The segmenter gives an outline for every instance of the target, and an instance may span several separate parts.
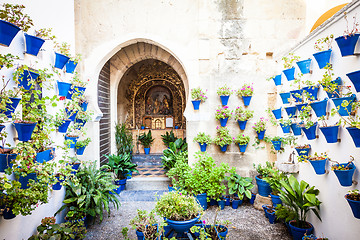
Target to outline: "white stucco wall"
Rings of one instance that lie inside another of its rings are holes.
[[[344,196],[349,190],[359,188],[358,184],[350,187],[342,187],[334,173],[330,168],[331,164],[328,161],[326,169],[330,172],[324,175],[316,175],[310,163],[300,163],[298,179],[304,180],[310,184],[320,190],[319,200],[322,201],[320,214],[322,219],[322,223],[311,213],[308,221],[312,223],[315,227],[315,232],[318,237],[323,236],[332,239],[349,239],[353,240],[358,239],[360,234],[359,219],[354,218],[351,210]],[[327,24],[317,30],[311,35],[307,37],[290,51],[301,57],[301,60],[311,58],[312,62],[311,66],[312,74],[304,75],[304,79],[308,79],[316,83],[321,79],[325,70],[319,68],[312,54],[316,52],[313,47],[316,40],[334,33],[335,38],[343,35],[346,24],[342,13]],[[339,134],[340,143],[327,143],[321,131],[317,130],[318,139],[314,140],[307,140],[306,136],[299,137],[298,144],[303,144],[307,143],[311,144],[311,150],[310,154],[327,152],[329,157],[333,160],[343,163],[348,162],[350,154],[355,157],[355,166],[360,168],[359,148],[356,148],[351,137],[345,128],[340,127]],[[346,75],[347,73],[359,70],[359,56],[353,56],[341,57],[340,51],[335,41],[332,43],[332,52],[331,61],[335,75],[334,77],[341,77],[343,84],[351,86],[351,91],[355,93],[359,100],[359,95]],[[360,9],[360,3],[358,2],[347,10],[350,20]],[[286,152],[277,156],[280,161],[287,160],[290,153],[294,150],[288,148]],[[279,89],[290,90],[289,83],[283,74],[282,80],[285,84]],[[328,124],[334,124],[339,120],[339,116],[331,117],[327,121]],[[328,95],[320,88],[318,98],[323,99]],[[359,170],[356,170],[354,175],[353,180],[360,182]],[[335,107],[332,101],[329,99],[327,111]],[[278,96],[277,109],[283,104]],[[282,67],[279,63],[278,68],[278,73],[282,72]],[[360,44],[358,43],[356,49],[357,53],[360,49]],[[282,130],[278,127],[278,133],[282,135]],[[300,70],[297,67],[295,75]],[[283,115],[287,116],[284,110]]]

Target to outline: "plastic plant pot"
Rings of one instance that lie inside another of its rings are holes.
[[[326,173],[325,168],[327,159],[322,159],[324,160],[310,160],[310,162],[314,169],[316,174],[318,175],[322,175]]]
[[[227,105],[228,104],[229,96],[223,95],[220,96],[220,97],[222,105]]]
[[[304,60],[296,62],[296,63],[298,66],[302,74],[306,74],[310,73],[310,71],[311,59],[306,59],[308,60]]]
[[[200,148],[201,152],[206,152],[207,144],[205,143],[201,143],[203,144],[199,143]]]
[[[352,35],[342,36],[335,38],[335,40],[337,43],[341,53],[342,57],[352,55],[354,55],[354,52],[356,44],[360,35],[360,34],[356,34]]]
[[[240,120],[237,121],[239,126],[240,130],[245,130],[247,122],[247,120],[245,121],[238,121]]]
[[[329,50],[323,51],[313,54],[314,57],[316,61],[317,62],[320,69],[324,68],[329,62],[330,64],[330,59],[332,51],[330,48]]]
[[[313,109],[317,117],[326,116],[327,105],[328,99],[324,99],[324,100],[316,102],[314,102],[310,103],[311,108]]]
[[[294,77],[295,71],[295,67],[292,68],[283,70],[283,72],[286,77],[288,81],[291,81],[295,79]]]
[[[21,29],[17,26],[9,22],[2,20],[0,20],[0,45],[2,45],[8,47],[11,43],[12,41],[20,30]]]
[[[201,100],[193,100],[192,102],[194,110],[199,110],[199,105],[200,107]]]
[[[338,135],[339,127],[341,126],[330,126],[328,127],[319,127],[319,128],[323,134],[328,144],[329,143],[337,143],[338,139]]]
[[[46,40],[41,39],[41,38],[30,35],[25,33],[25,39],[26,53],[32,55],[37,56],[41,48],[45,41]]]

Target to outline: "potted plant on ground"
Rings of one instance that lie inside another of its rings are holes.
[[[162,140],[165,146],[168,147],[170,146],[168,145],[172,142],[175,142],[178,138],[175,136],[173,131],[171,129],[170,133],[168,132],[167,132],[163,135],[161,135]]]
[[[136,235],[138,240],[143,240],[145,236],[145,234],[147,238],[153,230],[154,226],[155,226],[156,222],[154,211],[150,211],[149,213],[145,210],[137,209],[137,214],[130,222],[131,227],[136,231]],[[155,232],[156,230],[158,228],[155,228]]]
[[[75,145],[76,153],[78,155],[83,155],[85,149],[89,144],[91,142],[91,138],[87,137],[89,138],[85,138],[87,139],[77,141]]]
[[[138,139],[143,146],[144,148],[145,154],[149,154],[150,152],[150,147],[154,140],[154,138],[152,138],[151,130],[149,130],[148,133],[144,133],[139,136]]]
[[[294,80],[295,67],[293,66],[295,62],[299,60],[300,58],[299,56],[295,56],[294,53],[289,53],[288,56],[285,56],[281,59],[285,62],[283,63],[285,70],[283,70],[283,72],[285,75],[288,81]]]
[[[240,130],[245,130],[247,121],[253,117],[253,115],[254,111],[246,109],[245,110],[241,107],[237,107],[235,110],[234,115],[234,120],[237,121],[240,128]]]
[[[187,148],[187,144],[181,137],[174,142],[171,142],[168,149],[163,150],[163,156],[161,157],[163,168],[164,166],[165,171],[169,171],[172,167],[173,168],[176,162],[185,157],[187,158],[187,153],[188,155]]]
[[[245,196],[250,199],[252,198],[251,190],[254,186],[252,183],[252,178],[248,177],[242,177],[238,174],[236,172],[232,172],[230,176],[228,177],[227,178],[228,184],[229,194],[232,195],[232,207],[233,209],[237,209],[239,205],[241,205],[242,201],[244,197]]]
[[[228,107],[229,106],[219,106],[215,114],[215,118],[220,121],[220,123],[221,127],[225,127],[227,123],[228,119],[230,119],[233,113],[232,112]]]
[[[211,136],[207,134],[204,132],[199,132],[194,139],[194,142],[199,142],[197,143],[201,146],[200,147],[201,152],[205,152],[206,150],[207,145],[212,143],[212,141]]]
[[[349,204],[352,210],[353,214],[355,218],[360,219],[360,194],[358,189],[353,189],[355,190],[349,190],[348,194],[345,195],[345,198]]]
[[[238,144],[240,152],[243,153],[246,151],[246,148],[249,142],[250,142],[250,137],[248,136],[243,135],[245,134],[238,134],[236,138],[233,138],[235,144]]]
[[[295,217],[289,224],[291,229],[292,235],[294,240],[301,240],[305,233],[310,235],[313,231],[313,227],[312,224],[306,221],[308,213],[310,210],[321,220],[319,213],[319,208],[321,203],[318,199],[319,190],[302,180],[299,184],[298,180],[291,174],[286,180],[280,180],[282,188],[283,189],[279,189],[282,202],[296,213]]]
[[[285,205],[277,205],[275,213],[277,220],[278,220],[282,222],[286,225],[288,231],[291,235],[291,230],[289,226],[289,222],[294,219],[296,218],[296,212],[291,208]]]
[[[265,177],[262,179],[265,180],[270,186],[272,191],[270,194],[271,198],[274,208],[278,207],[277,206],[282,204],[281,200],[279,196],[280,190],[282,186],[281,185],[281,180],[286,180],[286,174],[277,169],[272,168],[270,169],[269,170],[269,174]]]
[[[331,34],[330,35],[319,39],[315,42],[314,49],[318,51],[317,53],[313,54],[314,57],[317,62],[320,69],[321,69],[328,65],[330,61],[330,58],[332,50],[331,47],[334,36],[335,35]]]
[[[118,156],[120,154],[128,153],[132,154],[133,148],[134,146],[133,142],[133,138],[132,134],[128,128],[127,128],[125,123],[121,123],[123,124],[117,124],[115,127],[115,138]]]
[[[274,168],[274,163],[271,163],[267,161],[265,165],[266,166],[262,166],[261,164],[259,164],[256,166],[254,163],[253,166],[259,174],[255,177],[258,188],[258,191],[259,195],[266,197],[268,197],[271,192],[272,191],[270,186],[264,179],[270,176],[271,170],[272,169]]]
[[[217,126],[217,135],[213,140],[216,145],[220,146],[222,152],[226,152],[227,148],[228,145],[232,143],[233,140],[231,136],[227,127],[221,127]]]
[[[231,89],[225,85],[222,87],[218,88],[217,93],[220,97],[222,104],[222,105],[226,105],[228,104],[228,100],[230,96],[233,92],[233,90],[229,90]]]
[[[347,17],[347,12],[344,12],[344,18],[347,24],[346,28],[344,32],[344,35],[336,38],[335,39],[340,49],[341,54],[343,57],[346,56],[352,55],[354,54],[355,46],[360,35],[359,32],[359,24],[356,19],[356,16],[353,17],[353,23],[352,28],[353,29],[349,30],[349,23]]]
[[[248,84],[244,84],[237,92],[237,94],[240,98],[240,96],[243,98],[244,106],[249,106],[254,90],[253,86]]]
[[[204,91],[199,87],[197,88],[191,89],[192,105],[193,103],[194,110],[199,110],[199,107],[201,102],[205,102],[207,99],[207,98]]]
[[[268,120],[262,117],[253,125],[252,129],[253,128],[255,130],[258,136],[259,141],[260,140],[264,139],[264,135],[266,130],[266,122]]]
[[[353,182],[352,183],[352,179],[355,169],[356,171],[356,167],[353,162],[354,161],[354,157],[352,156],[350,156],[350,160],[346,163],[341,163],[341,164],[335,161],[331,160],[330,161],[334,162],[337,164],[333,164],[331,167],[338,179],[341,185],[345,187],[352,186]]]

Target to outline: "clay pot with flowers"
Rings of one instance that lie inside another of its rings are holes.
[[[214,139],[214,143],[219,146],[220,146],[222,152],[226,152],[227,148],[228,145],[232,143],[233,140],[231,136],[227,127],[221,127],[217,126],[217,135]]]
[[[249,106],[254,90],[253,86],[248,84],[244,84],[237,92],[237,95],[240,97],[242,97],[244,104],[244,106]]]
[[[230,89],[230,88],[225,85],[222,87],[218,88],[217,93],[220,97],[222,105],[227,105],[228,103],[228,101],[230,96],[233,92],[234,91]]]
[[[221,127],[225,127],[227,123],[228,119],[230,119],[233,113],[232,112],[229,108],[228,106],[219,106],[215,114],[215,118],[220,121],[220,123]]]
[[[262,117],[254,124],[253,128],[256,132],[258,134],[258,138],[259,140],[263,140],[264,139],[264,135],[266,130],[266,125],[267,119],[266,119]]]
[[[199,87],[197,88],[191,89],[192,105],[193,103],[194,110],[199,110],[200,103],[205,102],[207,100],[207,96],[206,96],[204,91]]]

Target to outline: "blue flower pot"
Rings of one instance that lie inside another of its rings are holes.
[[[191,227],[195,225],[195,224],[199,219],[200,216],[199,216],[195,218],[187,221],[174,221],[169,219],[165,219],[166,223],[173,229],[174,229],[175,232],[180,233],[188,232]]]
[[[316,174],[318,175],[322,175],[325,174],[325,170],[326,164],[327,159],[323,159],[325,160],[309,160],[314,169]]]
[[[18,137],[19,141],[29,141],[31,138],[31,136],[35,127],[37,123],[13,123],[18,134]]]
[[[115,194],[120,194],[121,192],[121,186],[119,185],[114,184],[117,186],[117,187],[113,189],[114,193],[112,192],[110,190],[110,194],[114,194],[117,193]]]
[[[147,156],[150,152],[150,148],[144,148],[144,151]]]
[[[245,121],[238,121],[240,120],[237,121],[239,126],[240,130],[245,130],[247,122],[247,120]]]
[[[88,106],[88,102],[83,102],[81,105],[81,107],[83,111],[87,111]]]
[[[347,36],[342,36],[335,38],[335,40],[337,43],[341,53],[342,57],[352,55],[354,54],[355,47],[357,42],[360,35],[360,34],[353,34],[355,35]]]
[[[28,81],[34,80],[33,81],[37,79],[39,75],[39,74],[36,73],[28,70],[24,70],[22,74],[20,75],[19,82],[19,87],[21,87],[25,89],[26,90],[30,90],[32,85],[32,83]]]
[[[346,74],[353,84],[357,92],[359,92],[360,90],[360,70],[358,71],[357,71]]]
[[[57,183],[52,186],[52,189],[55,190],[61,190],[62,186],[61,183],[65,180],[59,180],[61,179],[57,176],[56,175]]]
[[[348,202],[352,210],[353,214],[355,218],[360,219],[360,201],[355,201],[347,198],[347,196],[350,194],[347,194],[346,193],[345,198]]]
[[[199,110],[199,105],[200,107],[201,100],[193,100],[192,102],[194,109],[195,110]]]
[[[292,118],[296,116],[297,107],[296,106],[292,106],[290,107],[285,107],[285,109],[290,119],[291,118]]]
[[[302,100],[302,94],[303,90],[293,90],[291,91],[290,92],[292,97],[295,101],[296,102],[301,102]]]
[[[339,95],[339,87],[337,87],[337,89],[333,92],[329,92],[331,91],[327,90],[326,86],[322,85],[324,90],[327,94],[329,98],[337,98]],[[335,80],[331,81],[332,84],[341,85],[342,85],[342,81],[340,77],[336,78]]]
[[[207,209],[207,194],[205,193],[201,194],[196,195],[197,202],[200,204],[204,211],[205,210]]]
[[[281,205],[282,203],[282,202],[279,196],[278,195],[274,195],[270,193],[271,198],[273,205],[274,209],[275,207],[276,209],[277,205]]]
[[[244,102],[244,106],[249,106],[250,104],[250,103],[252,96],[242,96],[243,102]]]
[[[266,130],[262,130],[264,131],[256,132],[258,136],[259,141],[260,140],[263,140],[264,139],[264,135]]]
[[[57,81],[58,90],[59,96],[62,96],[66,97],[72,85],[72,84],[64,82]]]
[[[360,146],[360,129],[351,127],[347,127],[346,129],[347,129],[349,133],[352,138],[355,145],[355,147],[359,148]]]
[[[125,174],[125,176],[127,179],[131,179],[132,177],[132,172],[129,172]]]
[[[306,59],[308,60],[304,60],[296,62],[296,63],[298,66],[302,74],[306,74],[310,73],[310,71],[311,59]]]
[[[78,118],[75,119],[76,129],[79,130],[83,127],[84,127],[84,126],[86,123],[86,121],[81,119],[76,119]]]
[[[294,80],[295,67],[291,67],[293,68],[283,70],[283,72],[285,75],[288,81]]]
[[[349,97],[337,98],[333,98],[332,100],[336,107],[336,108],[339,107],[338,113],[342,116],[349,116],[349,113],[351,113],[351,108],[352,102],[356,99],[356,95],[354,93],[353,95]],[[344,100],[348,101],[349,103],[350,104],[346,107],[341,106],[341,105]]]
[[[36,158],[36,162],[42,163],[46,162],[50,160],[50,156],[51,150],[49,149],[50,150],[46,150],[42,152],[37,153]]]
[[[275,150],[277,151],[281,150],[281,143],[283,143],[279,140],[280,141],[271,141],[273,145]]]
[[[291,230],[291,234],[293,238],[293,240],[302,240],[302,238],[305,234],[308,235],[309,235],[314,232],[313,231],[314,229],[312,224],[308,222],[307,223],[309,224],[309,228],[299,228],[294,226],[295,220],[293,220],[289,222],[289,226]]]
[[[65,138],[65,140],[71,140],[72,142],[68,144],[68,147],[71,148],[75,148],[76,143],[79,137],[70,137],[66,135]]]
[[[125,190],[126,186],[126,183],[127,179],[125,178],[126,179],[115,180],[115,185],[119,185],[121,190]]]
[[[237,209],[242,203],[244,201],[240,200],[233,200],[232,203],[232,207],[233,209]]]
[[[295,149],[297,152],[299,156],[308,156],[309,154],[309,152],[311,148],[306,148],[302,149],[296,148]]]
[[[8,109],[4,112],[3,113],[7,116],[5,117],[12,118],[12,114],[13,114],[21,99],[19,98],[10,98],[11,102],[7,102],[6,105],[6,109]]]
[[[202,143],[198,143],[200,147],[201,152],[206,152],[207,144],[206,143],[200,144]]]
[[[275,212],[269,212],[269,210],[268,209],[264,210],[267,212],[269,222],[271,223],[269,224],[274,224],[275,222],[276,217]]]
[[[281,85],[281,74],[277,75],[274,77],[273,78],[275,85],[277,86]]]
[[[354,164],[352,163],[350,163],[349,167],[352,169],[348,170],[334,170],[334,172],[338,179],[341,186],[347,187],[352,186],[352,179],[354,172],[356,168]],[[348,163],[343,163],[339,165],[343,167],[344,167],[348,165]]]
[[[278,109],[276,109],[272,110],[272,112],[275,117],[275,119],[281,119],[282,115],[282,109],[280,108]]]
[[[256,194],[252,193],[252,196],[250,200],[250,204],[254,204],[254,202],[256,198]]]
[[[286,127],[284,124],[280,123],[280,125],[284,134],[289,133],[290,133],[290,130],[291,126],[290,125],[286,125]]]
[[[325,137],[327,143],[337,143],[338,139],[338,136],[339,126],[331,126],[329,127],[319,127],[319,128]]]
[[[256,177],[255,176],[256,182],[258,186],[258,191],[259,195],[266,197],[268,197],[272,191],[270,186],[265,180],[261,179],[257,176]]]
[[[230,197],[228,196],[229,197],[225,197],[225,206],[230,206]]]
[[[63,68],[70,58],[62,54],[58,53],[55,52],[55,62],[54,67],[56,68],[63,69]]]
[[[136,231],[137,239],[138,240],[144,240],[144,233],[139,231]]]
[[[18,154],[0,154],[0,172],[6,172],[4,171],[8,168],[12,168],[13,163],[12,165],[11,161],[15,159],[16,159],[17,155]]]
[[[86,147],[87,146],[82,146],[84,147],[76,148],[76,154],[79,155],[83,155],[84,151]]]
[[[208,200],[208,206],[218,206],[218,202],[213,198],[211,198],[209,202]]]
[[[305,103],[303,104],[296,104],[296,107],[299,112],[305,110],[303,108],[307,106],[308,104],[309,103]]]
[[[295,137],[296,136],[300,136],[301,134],[301,126],[300,128],[299,124],[295,123],[292,123],[291,126],[292,131]]]
[[[248,144],[246,144],[242,145],[238,144],[240,152],[243,153],[245,152]]]
[[[20,30],[21,29],[17,26],[9,22],[2,20],[0,20],[0,44],[8,47],[11,43],[12,41]]]
[[[76,172],[76,170],[77,172],[81,164],[79,163],[73,163],[72,162],[71,167],[74,171],[70,172],[73,174],[77,173]]]
[[[26,34],[27,33],[24,33],[25,37],[25,41],[26,51],[24,51],[28,54],[30,54],[36,56],[38,55],[39,51],[44,43],[46,41],[42,39],[41,38]]]
[[[226,237],[228,233],[228,228],[224,226],[220,225],[218,225],[222,228],[225,228],[226,230],[222,232],[218,232],[217,228],[215,228],[217,233],[218,233],[218,237],[221,237],[218,239],[225,240],[226,240]]]
[[[84,93],[86,89],[85,87],[74,86],[74,93],[75,93],[80,96],[82,96]]]
[[[62,133],[66,133],[70,123],[71,123],[71,120],[63,120],[63,122],[58,128],[58,132]]]
[[[7,220],[8,220],[12,219],[16,217],[17,216],[13,213],[11,208],[6,208],[5,206],[5,209],[3,211],[3,218]]]
[[[283,104],[288,104],[289,102],[289,100],[291,96],[290,92],[284,92],[286,93],[281,93],[279,94],[282,100]]]
[[[226,152],[227,150],[228,145],[227,144],[223,146],[220,146],[220,150],[223,152]]]
[[[5,127],[5,125],[0,125],[0,132],[2,132],[2,131]]]
[[[229,96],[221,95],[220,97],[222,105],[227,105],[228,104]]]
[[[328,99],[324,99],[324,100],[316,102],[314,102],[310,103],[310,105],[314,111],[317,117],[326,116],[327,106]]]
[[[72,73],[70,74],[74,73],[76,67],[78,63],[74,61],[70,60],[66,63],[66,73]]]
[[[141,126],[141,130],[144,130],[145,128],[145,126]]]
[[[218,205],[222,211],[223,209],[224,211],[225,205],[225,200],[222,200],[218,201]]]
[[[220,119],[220,123],[221,127],[225,127],[227,123],[228,119],[229,118],[220,118],[219,121]]]
[[[302,130],[305,134],[308,140],[312,140],[316,139],[316,133],[317,123],[314,124],[314,125],[307,129],[304,127],[302,127]]]
[[[36,181],[36,173],[31,173],[27,174],[24,178],[23,176],[19,176],[19,181],[21,184],[21,189],[27,189],[29,188],[28,184],[30,179]]]
[[[268,214],[267,209],[268,209],[270,208],[266,205],[262,205],[262,207],[264,211],[265,217],[268,218]]]
[[[317,62],[320,69],[324,68],[329,62],[330,64],[330,58],[332,50],[330,48],[329,50],[323,51],[313,54],[314,57]]]
[[[307,86],[309,87],[305,87],[302,89],[305,93],[306,91],[310,96],[312,101],[313,100],[317,100],[317,98],[319,87],[313,86]]]
[[[74,110],[70,111],[66,108],[65,107],[65,111],[67,115],[68,117],[69,115],[69,119],[72,121],[75,121],[75,118],[78,112],[79,111],[72,111]]]

